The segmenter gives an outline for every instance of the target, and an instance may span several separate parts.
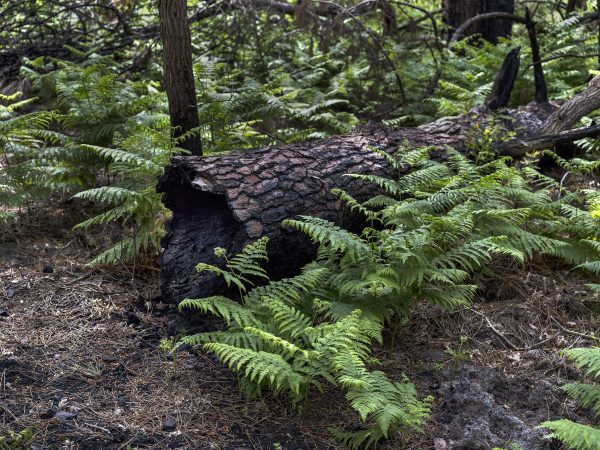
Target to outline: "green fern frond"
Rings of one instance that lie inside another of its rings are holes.
[[[222,296],[214,296],[201,299],[186,299],[180,302],[179,307],[180,310],[188,309],[195,309],[203,313],[209,312],[224,319],[228,325],[234,321],[237,326],[241,327],[258,326],[260,323],[251,311],[238,303]]]
[[[300,220],[284,220],[284,225],[306,233],[313,241],[326,246],[333,251],[349,254],[355,258],[368,253],[368,245],[360,239],[360,237],[352,233],[337,226],[333,223],[323,219],[307,216],[300,216]]]
[[[225,344],[217,343],[209,343],[204,345],[205,349],[215,354],[223,363],[227,365],[236,372],[242,373],[244,377],[255,383],[260,383],[266,380],[275,392],[288,391],[300,397],[305,383],[304,378],[295,371],[292,366],[279,355],[262,351],[255,351],[251,349],[240,348]]]
[[[596,416],[600,416],[600,385],[592,384],[567,384],[561,387],[570,397],[574,399],[584,407],[589,408],[593,411]]]
[[[568,358],[572,360],[577,367],[584,369],[586,369],[586,374],[591,377],[595,378],[600,376],[600,348],[577,348],[565,350],[563,352]]]
[[[576,450],[600,450],[600,429],[592,427],[588,425],[581,424],[565,419],[543,422],[540,426],[553,432],[550,437],[555,438],[563,442],[569,449]]]

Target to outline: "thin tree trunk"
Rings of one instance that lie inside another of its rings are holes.
[[[545,80],[541,58],[540,50],[537,38],[537,35],[534,22],[532,20],[529,8],[526,8],[526,27],[528,31],[532,53],[532,62],[534,70],[535,88],[535,100],[540,103],[548,101],[548,92]]]
[[[187,0],[159,0],[160,29],[163,46],[163,57],[164,83],[168,98],[170,119],[174,137],[178,138],[199,127],[199,121],[192,61],[191,39],[187,15]],[[189,151],[194,155],[202,155],[202,148],[199,133],[188,135],[179,142],[178,146]]]

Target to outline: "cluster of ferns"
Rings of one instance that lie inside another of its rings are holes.
[[[194,309],[221,317],[227,325],[223,331],[186,336],[181,342],[204,347],[239,375],[240,387],[251,396],[259,395],[266,389],[287,396],[301,408],[311,391],[322,389],[328,383],[344,388],[348,402],[366,424],[362,431],[330,430],[344,444],[352,448],[369,447],[394,432],[405,433],[423,428],[429,415],[432,398],[421,398],[408,379],[392,380],[375,368],[378,362],[372,355],[373,345],[383,343],[383,330],[393,321],[405,319],[417,302],[427,301],[441,308],[458,308],[472,303],[478,287],[471,280],[476,271],[493,270],[493,258],[499,256],[524,264],[537,255],[550,255],[585,271],[600,272],[599,222],[595,211],[600,204],[600,193],[586,190],[571,192],[531,167],[515,168],[507,158],[478,166],[463,155],[449,148],[444,159],[433,160],[429,148],[401,148],[392,156],[381,152],[395,168],[406,174],[396,180],[361,174],[349,175],[375,184],[385,193],[360,203],[342,190],[335,191],[349,208],[363,215],[367,225],[359,236],[315,216],[285,221],[283,225],[306,233],[319,247],[318,256],[296,277],[271,282],[261,265],[268,257],[266,250],[267,237],[254,242],[236,256],[228,258],[224,249],[216,249],[216,255],[225,258],[222,268],[200,263],[196,269],[216,273],[239,292],[239,299],[219,296],[181,301],[180,309]],[[566,387],[569,393],[600,410],[600,388],[592,387]],[[576,426],[565,421],[544,424],[567,441]],[[578,165],[578,171],[593,170],[594,163],[577,160],[568,163],[559,159],[558,164]],[[577,361],[596,375],[600,367],[587,359]],[[267,284],[255,288],[252,280],[266,279]],[[582,354],[594,356],[594,350],[580,350]],[[599,431],[588,426],[591,434]]]

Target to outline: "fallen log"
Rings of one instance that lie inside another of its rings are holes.
[[[245,153],[239,152],[210,157],[179,156],[174,158],[159,181],[158,191],[164,193],[163,202],[173,213],[162,242],[164,250],[161,256],[161,288],[163,297],[169,301],[212,295],[223,290],[222,280],[209,273],[196,274],[196,263],[222,264],[213,254],[213,247],[224,247],[233,255],[247,243],[263,235],[270,236],[268,272],[275,277],[290,275],[314,256],[314,248],[304,235],[282,228],[281,221],[302,214],[317,216],[351,228],[359,228],[361,224],[357,217],[352,215],[330,191],[339,187],[360,200],[374,194],[374,186],[345,176],[350,173],[367,173],[391,177],[396,175],[383,156],[371,151],[375,148],[392,153],[405,143],[411,147],[432,146],[432,153],[442,154],[446,145],[466,152],[474,113],[452,120],[445,120],[415,128],[394,129],[369,126],[352,134],[311,142],[267,148]],[[540,122],[529,113],[514,113],[515,129],[530,128]],[[485,113],[476,112],[480,120],[485,120]]]

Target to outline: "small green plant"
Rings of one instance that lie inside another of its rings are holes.
[[[171,337],[169,338],[162,338],[160,342],[159,346],[162,352],[165,366],[165,377],[167,385],[170,386],[172,381],[177,377],[177,361],[176,342],[177,342],[175,337]]]
[[[32,203],[48,196],[60,188],[53,181],[49,176],[54,161],[49,150],[45,148],[48,143],[56,143],[62,140],[67,141],[66,137],[48,130],[49,124],[59,119],[55,113],[45,111],[22,114],[18,113],[21,109],[33,103],[35,99],[19,100],[20,93],[8,96],[0,93],[0,206],[6,210],[0,212],[0,216],[8,217],[12,210],[24,208],[28,211]]]
[[[115,137],[118,148],[111,148],[86,145],[82,146],[86,151],[96,153],[105,163],[110,174],[114,177],[110,185],[97,187],[80,192],[73,197],[104,205],[105,211],[78,224],[75,228],[88,229],[114,224],[119,225],[123,232],[123,238],[91,261],[89,265],[108,265],[123,262],[134,262],[144,255],[154,255],[160,250],[160,239],[164,233],[164,223],[169,214],[154,186],[156,178],[161,174],[171,155],[176,153],[175,143],[169,140],[167,121],[161,120],[153,125],[132,125],[127,138]]]
[[[444,351],[451,359],[451,379],[454,380],[456,373],[456,371],[462,363],[470,361],[472,357],[472,353],[468,350],[464,349],[464,345],[468,340],[468,336],[461,335],[459,338],[457,347],[453,348],[448,346]]]
[[[490,117],[490,123],[482,126],[481,122],[475,121],[469,132],[470,136],[468,138],[467,143],[469,150],[473,156],[477,165],[483,165],[491,162],[498,158],[497,150],[496,150],[498,142],[503,142],[515,136],[515,132],[506,130],[495,117]]]
[[[548,429],[552,432],[550,436],[563,442],[569,449],[578,450],[600,450],[600,427],[582,424],[566,419],[543,422],[540,427]],[[600,417],[600,383],[572,383],[564,385],[562,389],[571,397],[580,403],[583,407],[590,408],[596,417]],[[585,370],[591,381],[598,381],[600,377],[600,348],[579,348],[566,350],[562,353],[578,367]]]
[[[30,428],[25,428],[19,432],[9,431],[4,435],[0,435],[0,450],[24,450],[29,449],[35,437],[36,433],[34,429]]]

